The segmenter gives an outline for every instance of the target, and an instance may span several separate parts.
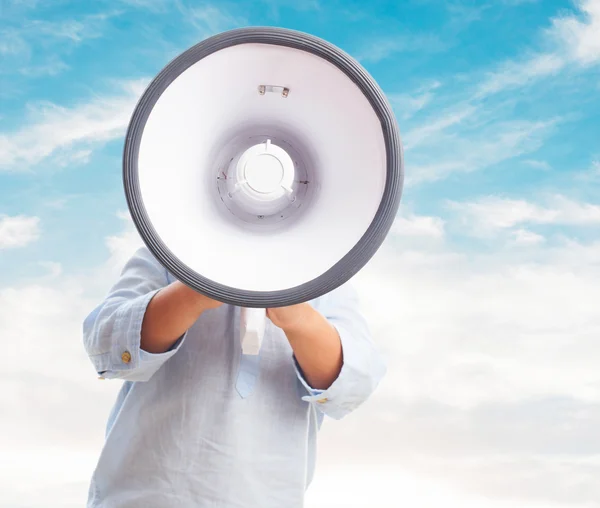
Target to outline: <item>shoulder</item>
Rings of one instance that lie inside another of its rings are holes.
[[[146,246],[144,245],[137,248],[129,258],[124,267],[122,272],[137,272],[152,273],[166,275],[166,270],[163,266]]]

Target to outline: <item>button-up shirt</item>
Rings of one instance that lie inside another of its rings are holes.
[[[195,324],[165,353],[152,354],[140,348],[141,327],[147,305],[156,293],[175,280],[144,246],[129,260],[107,298],[85,319],[83,327],[84,346],[100,378],[125,380],[108,419],[104,445],[92,477],[87,508],[185,508],[189,507],[252,508],[300,508],[313,475],[316,453],[316,436],[324,417],[340,419],[355,409],[370,396],[385,373],[385,366],[370,337],[368,327],[359,310],[357,295],[349,282],[310,303],[338,330],[343,350],[343,366],[336,380],[327,390],[314,390],[305,379],[285,334],[268,320],[264,339],[258,356],[242,354],[239,335],[240,309],[226,304],[203,312]]]

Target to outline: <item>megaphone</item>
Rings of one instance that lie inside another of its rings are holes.
[[[384,241],[399,207],[403,183],[403,155],[398,126],[390,106],[379,86],[359,63],[337,47],[315,36],[282,28],[251,27],[227,31],[204,40],[176,57],[152,80],[137,103],[126,134],[123,161],[123,183],[129,210],[140,237],[159,262],[178,280],[208,297],[242,308],[241,338],[243,353],[257,355],[264,330],[266,308],[292,305],[318,298],[345,283],[367,263]]]

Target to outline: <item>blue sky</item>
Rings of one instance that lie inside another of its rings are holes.
[[[102,259],[103,239],[119,226],[115,211],[125,208],[120,179],[120,156],[127,111],[145,85],[173,56],[212,33],[243,25],[277,25],[306,31],[328,39],[359,59],[387,92],[397,114],[406,146],[407,185],[403,204],[417,214],[447,214],[447,200],[464,201],[490,195],[541,200],[546,193],[558,193],[576,199],[594,199],[586,183],[573,177],[592,168],[599,155],[600,109],[598,68],[578,54],[556,20],[573,19],[585,25],[585,14],[569,1],[440,2],[436,1],[378,2],[290,2],[280,1],[215,3],[148,0],[131,0],[116,2],[3,2],[0,125],[6,155],[0,162],[2,214],[40,217],[40,238],[26,250],[2,250],[0,257],[14,269],[0,276],[6,283],[39,270],[35,263],[42,257],[64,264],[65,269],[83,268]],[[80,140],[65,133],[44,134],[44,129],[80,129]],[[547,68],[531,69],[537,57],[557,60]],[[122,113],[121,119],[108,119],[114,110]],[[457,230],[455,241],[467,241]]]
[[[11,345],[0,360],[0,446],[10,458],[0,465],[0,505],[26,507],[61,498],[54,506],[79,506],[102,441],[102,429],[117,387],[109,383],[100,387],[81,348],[80,328],[83,317],[104,294],[139,240],[128,219],[121,179],[123,135],[134,105],[147,83],[176,55],[213,33],[245,25],[275,25],[302,30],[329,40],[360,60],[386,92],[397,116],[405,147],[406,179],[400,213],[383,249],[356,278],[375,337],[388,357],[389,375],[368,408],[346,421],[326,427],[311,508],[340,506],[390,508],[399,500],[414,508],[438,506],[442,498],[448,508],[595,507],[600,496],[597,479],[600,474],[600,320],[597,303],[600,297],[600,0],[496,0],[487,2],[423,0],[389,2],[264,0],[251,2],[205,2],[186,0],[0,0],[0,275],[0,336]],[[354,479],[346,501],[332,498],[332,487]],[[34,493],[28,486],[33,462],[42,488]]]

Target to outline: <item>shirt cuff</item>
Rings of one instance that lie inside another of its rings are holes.
[[[319,408],[328,415],[334,418],[338,419],[346,415],[354,409],[353,398],[353,393],[356,391],[360,393],[360,390],[355,390],[355,385],[360,384],[360,376],[357,377],[354,373],[361,370],[362,366],[356,350],[353,346],[351,335],[341,326],[333,324],[339,335],[342,346],[343,358],[343,363],[339,374],[330,387],[324,390],[314,388],[309,385],[296,358],[294,356],[294,364],[297,376],[303,386],[306,390],[308,394],[302,397],[302,400],[313,403],[317,403]]]
[[[184,342],[187,332],[175,342],[168,351],[161,353],[151,353],[141,349],[141,331],[143,319],[149,303],[160,289],[156,289],[127,302],[118,310],[113,332],[115,338],[110,352],[92,357],[93,362],[99,375],[105,378],[120,378],[135,381],[146,381],[172,356],[174,355]]]

